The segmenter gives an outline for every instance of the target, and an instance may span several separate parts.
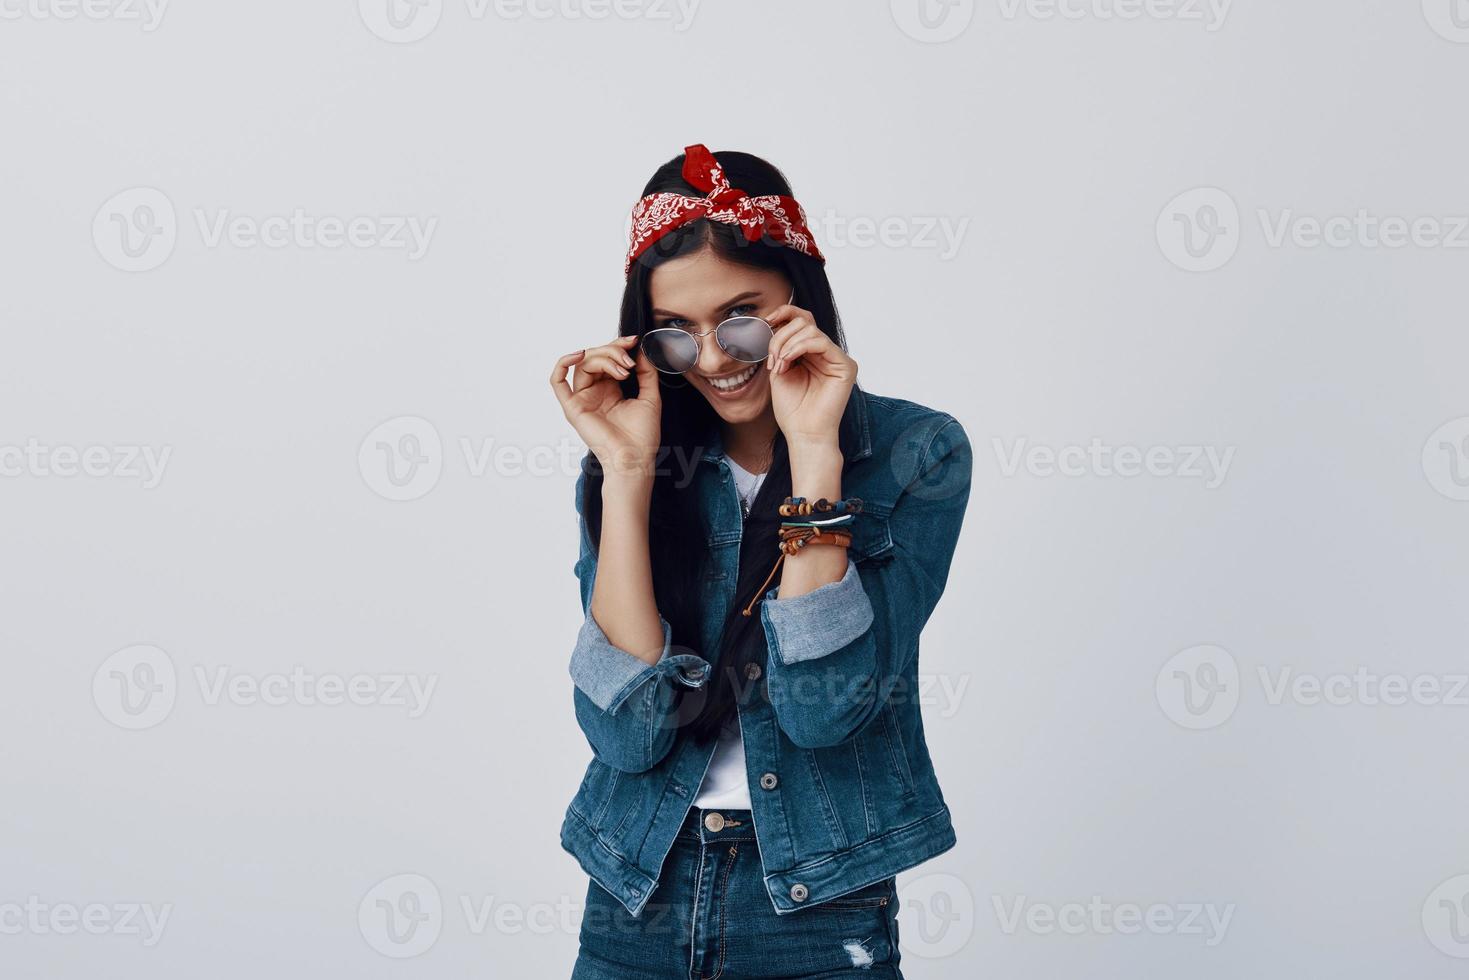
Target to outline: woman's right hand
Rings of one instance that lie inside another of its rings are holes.
[[[639,336],[619,336],[608,344],[571,353],[558,359],[549,380],[567,419],[598,460],[606,475],[653,478],[661,431],[661,398],[657,371],[640,349],[635,358],[627,352],[638,343]],[[624,398],[619,382],[636,370],[639,391],[635,398]],[[567,382],[568,370],[575,364],[574,380]]]

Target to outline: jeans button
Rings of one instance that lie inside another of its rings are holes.
[[[796,902],[804,902],[807,898],[809,894],[808,888],[804,884],[796,883],[791,888],[789,893],[792,900]]]
[[[762,673],[762,669],[758,663],[748,663],[745,669],[745,675],[747,679],[753,681],[759,679]]]
[[[768,772],[761,776],[759,782],[761,787],[766,790],[773,790],[778,784],[778,778],[774,773]]]
[[[724,828],[725,821],[721,813],[717,812],[709,812],[704,819],[704,827],[711,832],[719,832]]]

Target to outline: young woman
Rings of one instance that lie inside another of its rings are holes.
[[[855,385],[859,365],[848,355],[822,256],[782,174],[760,158],[696,145],[655,172],[634,212],[618,338],[558,359],[550,380],[567,418],[590,448],[575,486],[581,549],[576,565],[585,617],[570,662],[575,713],[594,755],[565,817],[561,842],[591,878],[573,978],[899,977],[895,875],[953,847],[956,836],[927,751],[917,698],[918,637],[944,589],[970,491],[971,444],[955,417],[906,400],[867,393]]]

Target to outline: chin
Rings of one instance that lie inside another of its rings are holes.
[[[754,421],[766,414],[770,403],[769,378],[763,374],[763,367],[759,367],[755,378],[747,387],[742,397],[731,399],[720,396],[710,389],[709,383],[701,380],[698,384],[700,393],[725,423],[736,424]]]
[[[732,405],[711,401],[711,406],[723,421],[730,424],[738,424],[754,421],[763,415],[768,402],[756,399],[750,399],[748,404]]]

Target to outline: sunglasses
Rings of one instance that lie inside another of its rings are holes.
[[[696,333],[679,328],[665,327],[646,331],[639,345],[657,371],[670,374],[683,374],[697,365],[701,350],[701,339],[712,332],[721,349],[733,359],[747,363],[757,363],[767,358],[774,330],[767,321],[759,317],[746,315],[728,318],[720,323],[711,331]],[[788,303],[794,301],[794,291]]]

